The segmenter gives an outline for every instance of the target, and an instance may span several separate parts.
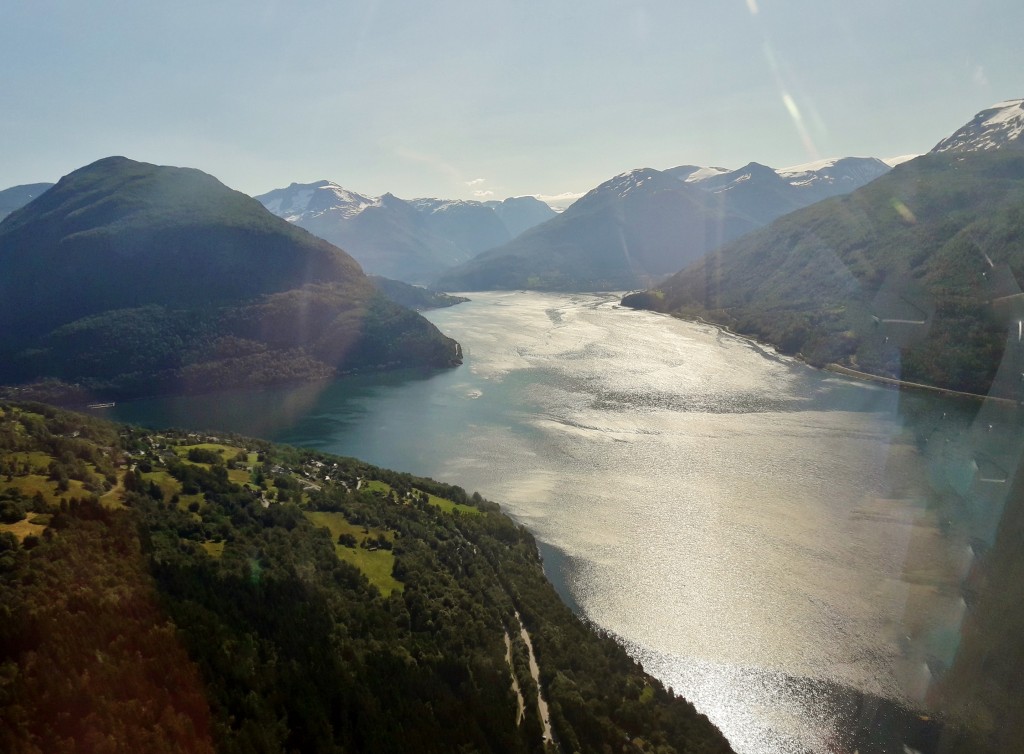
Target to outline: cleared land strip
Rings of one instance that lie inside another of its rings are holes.
[[[920,383],[906,381],[894,378],[885,377],[855,370],[835,363],[825,365],[824,370],[832,372],[857,379],[889,385],[901,388],[908,388],[933,392],[948,397],[969,398],[969,399],[994,401],[1011,406],[1016,405],[1016,401],[1012,399],[953,390]]]
[[[545,699],[539,676],[539,667],[536,660],[532,643],[529,633],[523,625],[517,610],[515,616],[520,628],[521,636],[525,643],[528,651],[530,672],[537,686],[538,692],[538,711],[543,727],[543,739],[544,743],[553,742],[553,737],[548,706]]]
[[[518,706],[517,721],[517,725],[521,725],[525,715],[525,701],[517,678],[515,674],[512,653],[512,644],[510,636],[506,630],[504,637],[506,648],[506,661],[509,666],[511,677],[512,688],[517,698]]]

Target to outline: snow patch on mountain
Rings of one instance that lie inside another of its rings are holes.
[[[702,167],[690,174],[684,181],[688,183],[696,183],[726,173],[731,172],[729,169],[717,167]]]
[[[886,158],[882,158],[882,161],[891,168],[893,168],[899,165],[921,156],[920,154],[915,153],[913,154],[902,155]]]
[[[978,113],[972,120],[935,146],[931,152],[963,152],[986,151],[1003,148],[1024,148],[1024,142],[1021,137],[1024,132],[1024,99],[1013,99],[1001,102]]]
[[[615,176],[588,193],[593,194],[600,192],[610,192],[620,197],[624,197],[641,188],[648,190],[655,188],[656,184],[651,182],[666,174],[650,168],[637,168]]]
[[[330,181],[323,180],[312,184],[301,184],[293,183],[286,188],[274,190],[256,198],[272,213],[294,223],[301,219],[316,217],[325,213],[332,212],[346,218],[351,217],[376,204],[379,200],[352,192]]]
[[[843,158],[832,158],[780,169],[776,171],[782,179],[794,186],[805,187],[822,184],[833,185],[850,184],[862,185],[888,172],[891,167],[883,161],[876,158],[866,157],[847,157]]]
[[[734,172],[730,169],[716,166],[706,167],[691,165],[685,165],[669,169],[665,171],[680,180],[686,183],[699,183],[706,180],[715,178],[724,174]]]

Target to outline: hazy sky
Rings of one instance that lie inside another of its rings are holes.
[[[737,167],[754,160],[777,168],[833,155],[887,156],[926,151],[982,109],[1002,99],[1024,97],[1024,4],[1019,0],[563,0],[296,1],[0,0],[0,187],[56,179],[76,168],[112,153],[150,162],[198,167],[247,194],[326,177],[362,193],[472,198],[583,192],[625,169],[693,164]]]

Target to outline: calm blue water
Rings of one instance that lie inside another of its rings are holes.
[[[980,447],[996,468],[1015,470],[1020,450],[1015,431],[963,407],[832,377],[712,328],[616,307],[614,297],[489,292],[457,307],[429,313],[433,322],[463,344],[466,365],[447,372],[345,381],[309,387],[133,402],[117,406],[115,418],[156,426],[228,429],[337,453],[459,484],[495,500],[541,539],[551,574],[565,594],[590,620],[617,635],[650,671],[690,698],[718,724],[741,753],[828,751],[845,722],[793,678],[831,682],[893,699],[922,700],[932,680],[927,658],[953,659],[964,608],[958,587],[971,561],[970,539],[992,538],[999,519],[998,494],[978,486]],[[995,499],[985,514],[960,515],[939,499],[968,494]]]

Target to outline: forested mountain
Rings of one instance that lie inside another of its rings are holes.
[[[662,171],[645,168],[619,175],[593,189],[558,216],[527,231],[509,243],[486,252],[442,275],[436,285],[449,290],[511,289],[524,288],[547,290],[612,290],[642,286],[673,273],[705,253],[780,216],[823,199],[851,191],[890,170],[887,164],[872,158],[847,158],[776,170],[753,162],[737,170],[683,166]]]
[[[423,311],[451,306],[466,302],[468,298],[450,295],[427,288],[406,283],[378,276],[371,275],[369,278],[376,288],[392,301],[404,307],[418,311]]]
[[[2,220],[13,211],[23,206],[53,186],[51,183],[37,183],[16,186],[0,191],[0,220]]]
[[[0,750],[30,754],[96,751],[197,752],[655,752],[726,753],[729,745],[707,719],[644,672],[613,639],[597,634],[572,614],[545,579],[532,535],[474,492],[344,459],[233,436],[188,435],[119,426],[37,404],[0,403],[0,471],[6,479],[0,502]]]
[[[653,290],[625,298],[627,305],[707,319],[762,338],[788,353],[801,353],[813,364],[839,363],[874,373],[966,391],[985,392],[991,388],[1010,330],[1015,341],[1024,311],[1019,281],[1024,280],[1024,154],[1014,150],[932,153],[903,164],[849,196],[829,200],[791,214],[712,253]],[[998,388],[1014,393],[1017,383]]]
[[[101,395],[130,395],[214,389],[218,387],[327,377],[339,372],[397,367],[444,367],[459,362],[459,347],[418,315],[392,303],[375,289],[351,256],[271,214],[257,202],[197,170],[155,166],[113,156],[78,170],[0,223],[0,347],[0,382],[13,383],[52,378],[80,385]]]
[[[468,260],[483,251],[507,242],[526,229],[555,216],[549,206],[531,196],[484,202],[425,198],[405,201],[389,193],[379,197],[371,197],[349,191],[328,180],[309,184],[294,184],[256,197],[270,211],[348,251],[370,273],[410,283],[426,283],[454,265]]]

